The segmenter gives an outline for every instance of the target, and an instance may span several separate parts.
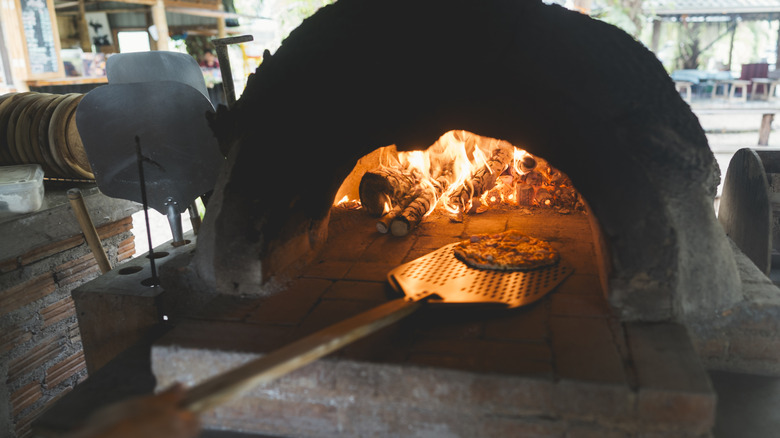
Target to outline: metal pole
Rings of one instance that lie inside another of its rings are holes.
[[[242,36],[223,38],[213,40],[220,65],[220,69],[222,77],[222,83],[229,109],[235,102],[235,91],[231,68],[227,48],[228,45],[248,42],[253,40],[253,36],[249,35],[242,35]]]

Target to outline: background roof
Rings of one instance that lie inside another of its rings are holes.
[[[776,0],[650,0],[645,2],[643,8],[647,13],[660,16],[674,16],[683,15],[702,16],[725,15],[739,15],[745,18],[745,15],[757,15],[752,19],[761,19],[780,18],[780,1]]]

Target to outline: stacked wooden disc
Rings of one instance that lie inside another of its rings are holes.
[[[0,165],[29,164],[40,164],[43,168],[45,177],[87,179],[95,179],[76,126],[76,109],[83,95],[76,93],[61,95],[45,93],[23,92],[0,95]]]

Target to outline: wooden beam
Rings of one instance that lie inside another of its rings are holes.
[[[59,10],[60,9],[70,8],[71,7],[78,6],[80,2],[78,1],[71,1],[69,2],[63,2],[55,3],[55,9]]]
[[[156,46],[158,51],[165,51],[169,50],[169,30],[166,15],[166,9],[163,0],[156,0],[156,4],[151,9],[153,23],[156,28],[158,37]]]
[[[173,13],[196,16],[217,18],[224,17],[225,19],[234,18],[259,19],[260,20],[271,20],[271,18],[267,17],[242,14],[223,11],[215,10],[191,8],[170,7],[166,7],[166,11]]]
[[[114,2],[117,3],[135,4],[153,6],[158,2],[155,0],[95,0],[88,3]],[[101,10],[100,12],[109,12]]]
[[[769,142],[769,138],[771,131],[771,125],[774,118],[774,114],[771,113],[767,114],[763,114],[759,132],[758,146],[768,146]]]
[[[735,18],[733,27],[731,30],[730,40],[729,47],[728,56],[727,69],[730,71],[732,68],[733,55],[734,41],[736,31],[738,24],[738,22]]]
[[[183,8],[200,9],[216,11],[220,10],[221,4],[213,2],[184,1],[174,0],[168,0],[164,2],[166,7],[167,8]]]
[[[103,12],[107,14],[133,13],[138,13],[145,14],[150,10],[147,6],[142,8],[127,8],[121,9],[101,10],[98,12]],[[65,16],[78,15],[79,11],[76,10],[72,11],[57,11],[57,16]]]
[[[79,37],[79,40],[82,51],[87,52],[91,52],[92,45],[89,37],[87,20],[85,16],[86,12],[85,7],[85,0],[79,0],[76,2],[78,6],[77,25]]]
[[[776,70],[780,70],[780,19],[778,19],[778,24],[779,24],[778,28],[778,32],[776,46]]]
[[[226,20],[224,16],[219,16],[221,17],[217,17],[217,34],[218,38],[223,38],[227,37],[226,28]],[[224,6],[220,3],[219,8],[220,12],[224,12]]]
[[[657,55],[659,47],[661,29],[662,21],[654,18],[653,22],[651,42],[651,51]]]

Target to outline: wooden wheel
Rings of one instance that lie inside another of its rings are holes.
[[[7,128],[9,119],[14,108],[14,102],[23,97],[32,93],[27,92],[25,93],[11,93],[4,96],[5,98],[0,104],[0,163],[7,165],[12,165],[17,163],[10,151],[7,139]]]
[[[83,96],[82,94],[70,104],[67,111],[62,119],[64,121],[63,134],[64,144],[63,153],[63,157],[73,171],[83,178],[94,179],[94,175],[91,170],[91,167],[77,128],[75,119],[77,107]]]
[[[30,128],[28,134],[29,140],[29,144],[33,154],[44,169],[44,174],[48,176],[56,174],[54,170],[47,159],[47,156],[41,148],[38,135],[39,125],[42,123],[44,114],[49,105],[62,96],[59,95],[51,94],[48,98],[39,100],[39,104],[35,110],[31,112],[31,117]]]
[[[67,154],[67,146],[65,138],[65,126],[67,119],[67,115],[78,105],[78,100],[82,95],[73,93],[69,95],[55,108],[49,123],[48,135],[50,151],[54,160],[61,169],[66,177],[82,177],[71,168],[68,161]]]
[[[57,97],[48,105],[42,114],[37,133],[39,149],[44,159],[52,170],[54,176],[63,177],[67,177],[68,174],[55,157],[56,152],[50,143],[49,138],[49,129],[51,124],[51,120],[55,111],[64,101],[68,99],[72,95],[65,94]]]
[[[27,106],[34,102],[38,97],[37,93],[30,93],[14,100],[12,104],[13,108],[10,113],[6,126],[5,139],[9,151],[14,160],[15,164],[27,164],[31,161],[29,161],[22,145],[18,145],[16,141],[16,126],[20,116]]]
[[[36,98],[23,109],[16,123],[15,130],[15,143],[18,151],[23,160],[26,159],[26,164],[32,163],[41,164],[43,160],[40,152],[33,147],[31,134],[34,121],[34,117],[38,111],[53,99],[54,95],[46,93],[36,95]]]

